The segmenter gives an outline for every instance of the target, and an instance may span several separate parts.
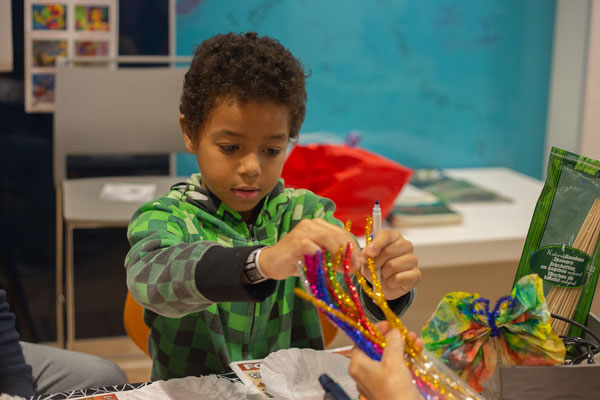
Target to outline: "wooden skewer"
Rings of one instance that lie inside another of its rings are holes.
[[[592,257],[600,234],[600,198],[596,198],[591,207],[571,247],[583,251]],[[552,286],[547,295],[546,300],[550,312],[568,318],[572,318],[582,292],[583,287],[573,288],[565,288],[557,286]],[[551,319],[551,325],[557,334],[564,335],[568,332],[570,325],[563,321],[556,319]]]

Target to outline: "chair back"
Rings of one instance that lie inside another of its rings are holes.
[[[124,308],[124,313],[123,317],[125,330],[130,339],[143,351],[147,354],[149,354],[147,344],[148,346],[148,339],[150,330],[143,320],[143,307],[134,300],[128,291]]]
[[[57,63],[56,78],[54,128],[54,179],[55,185],[66,178],[66,159],[68,155],[170,154],[174,152],[185,152],[185,146],[178,120],[179,116],[179,103],[186,67],[148,67],[124,68],[79,66],[67,59],[62,59]],[[114,61],[121,61],[118,57]]]

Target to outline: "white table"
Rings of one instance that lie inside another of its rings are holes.
[[[498,202],[453,204],[452,206],[464,216],[461,224],[442,226],[408,227],[399,229],[405,237],[413,243],[421,268],[433,268],[519,261],[536,203],[543,186],[543,182],[506,168],[450,169],[444,171],[448,176],[458,179],[464,179],[514,200],[510,203]]]

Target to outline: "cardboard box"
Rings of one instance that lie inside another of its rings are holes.
[[[501,399],[506,400],[514,400],[571,399],[575,400],[600,399],[600,355],[595,355],[596,364],[562,365],[549,367],[545,366],[532,367],[528,366],[499,366],[494,377],[490,379],[491,383],[486,382],[482,395],[489,400]],[[595,335],[600,337],[600,320],[591,313],[588,318],[587,326]],[[594,343],[594,338],[588,338],[589,342]]]

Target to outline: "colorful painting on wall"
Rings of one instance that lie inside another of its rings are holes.
[[[67,18],[66,11],[67,13],[67,5],[63,3],[58,4],[32,4],[32,26],[34,30],[66,30],[67,26],[66,22]]]
[[[109,31],[109,7],[105,6],[96,6],[76,5],[75,9],[76,31]]]
[[[75,55],[80,56],[108,56],[109,45],[108,41],[91,41],[88,40],[84,41],[75,41]]]
[[[67,56],[67,40],[34,40],[32,46],[33,56],[33,66],[38,67],[44,67],[55,66],[57,56]]]
[[[109,68],[109,62],[98,58],[117,57],[118,19],[118,0],[24,0],[25,53],[25,108],[27,112],[53,112],[55,99],[55,75],[59,57],[64,58],[67,63],[83,67],[96,67]]]
[[[32,74],[32,96],[35,98],[36,102],[43,103],[52,103],[54,100],[55,74]]]

